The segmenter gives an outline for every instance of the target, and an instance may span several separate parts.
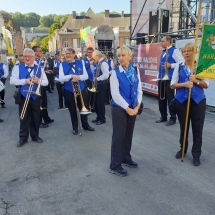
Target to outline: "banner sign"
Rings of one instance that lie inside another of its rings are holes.
[[[90,35],[91,27],[89,26],[85,28],[80,30],[80,40],[82,53],[86,52],[86,50],[88,47],[92,47],[92,41],[93,39],[91,33]]]
[[[202,30],[203,34],[202,37],[200,49],[198,61],[197,63],[196,76],[200,78],[207,79],[214,79],[215,81],[215,25],[209,24],[204,24]]]
[[[2,27],[2,32],[4,40],[4,42],[6,45],[8,52],[8,54],[13,55],[14,55],[13,45],[11,32],[5,28],[5,26]]]
[[[132,65],[137,67],[139,68],[142,85],[142,89],[147,92],[158,95],[158,87],[156,83],[153,79],[156,79],[157,77],[160,61],[160,57],[162,50],[160,43],[153,43],[151,44],[146,44],[135,46],[130,46],[130,50],[131,49],[133,54]]]

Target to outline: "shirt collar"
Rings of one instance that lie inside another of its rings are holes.
[[[119,70],[120,72],[124,72],[124,70],[122,66],[120,64],[119,66]]]
[[[34,67],[34,64],[30,65],[25,64],[25,67]]]
[[[98,61],[100,62],[105,59],[103,58],[102,58]]]

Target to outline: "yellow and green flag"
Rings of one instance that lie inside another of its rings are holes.
[[[13,44],[11,32],[5,28],[5,26],[2,27],[2,32],[5,44],[6,44],[8,52],[8,54],[14,55]]]
[[[211,24],[205,24],[202,29],[203,34],[202,37],[201,45],[199,55],[198,63],[196,71],[196,76],[199,78],[211,79],[215,79],[215,25]]]
[[[88,35],[90,32],[90,26],[87,27],[81,30],[80,31],[81,44],[84,43],[88,42],[88,38],[89,40]]]

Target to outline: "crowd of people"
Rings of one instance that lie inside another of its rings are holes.
[[[16,147],[21,147],[28,142],[29,134],[32,140],[39,143],[44,142],[39,135],[39,128],[47,128],[49,123],[53,123],[55,119],[51,119],[48,112],[47,93],[52,93],[55,85],[58,93],[58,109],[68,109],[69,111],[73,133],[75,135],[81,134],[81,128],[92,132],[96,130],[88,123],[88,113],[95,112],[96,118],[91,122],[96,125],[101,125],[106,123],[105,110],[105,104],[111,103],[112,124],[113,126],[112,134],[110,172],[119,176],[126,176],[127,172],[123,167],[123,165],[135,169],[138,165],[132,158],[131,154],[132,140],[136,117],[140,108],[142,100],[142,89],[139,69],[132,66],[132,52],[126,45],[117,49],[117,60],[114,62],[106,56],[100,50],[95,50],[91,47],[87,48],[86,57],[82,59],[77,59],[74,48],[67,48],[65,55],[60,55],[56,54],[53,60],[49,54],[44,58],[43,52],[39,46],[35,46],[31,49],[25,48],[23,54],[18,56],[18,59],[11,72],[10,84],[16,86],[21,96],[19,104],[20,123],[19,136],[19,141]],[[156,120],[156,123],[162,123],[167,121],[166,125],[171,126],[175,124],[177,117],[180,125],[180,145],[182,148],[184,132],[187,132],[186,137],[186,144],[184,153],[187,154],[188,142],[187,138],[189,129],[189,122],[191,119],[193,134],[193,145],[192,149],[193,163],[196,166],[200,165],[200,159],[202,143],[202,133],[205,115],[206,101],[203,89],[209,86],[208,80],[199,80],[192,72],[191,67],[194,55],[194,48],[192,44],[185,44],[181,51],[173,47],[169,35],[162,38],[161,45],[164,50],[161,54],[160,63],[157,82],[158,86],[158,104],[161,115],[160,119]],[[187,131],[184,130],[185,126],[185,115],[189,88],[191,91],[191,103]],[[4,84],[7,77],[10,72],[2,62],[0,65],[0,76],[1,80]],[[167,110],[168,106],[175,98],[176,112],[169,110],[170,116],[169,121]],[[5,107],[4,94],[4,89],[1,93],[1,104],[3,108]],[[176,153],[175,157],[178,159],[182,157],[182,149]],[[38,88],[42,97],[35,95]],[[163,79],[166,74],[169,79]],[[1,118],[0,122],[4,122]]]

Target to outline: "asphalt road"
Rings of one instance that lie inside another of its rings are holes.
[[[54,94],[48,94],[49,104],[49,114],[55,121],[46,129],[40,129],[40,137],[44,139],[44,143],[40,144],[32,142],[30,138],[28,144],[20,148],[15,147],[18,140],[19,123],[18,108],[13,102],[12,95],[15,88],[7,84],[6,109],[0,109],[0,117],[4,119],[4,123],[0,123],[0,215],[8,214],[13,215],[116,215],[174,215],[178,214],[189,215],[215,215],[215,209],[215,115],[210,113],[206,114],[204,130],[201,163],[200,167],[194,167],[192,163],[192,156],[190,152],[190,147],[183,163],[173,157],[179,149],[179,124],[169,127],[164,124],[156,124],[155,120],[159,117],[158,105],[155,97],[144,95],[143,99],[145,106],[143,113],[137,119],[134,133],[132,151],[133,160],[139,164],[137,169],[126,168],[129,176],[122,178],[109,173],[110,152],[112,127],[111,122],[110,105],[106,106],[107,123],[99,126],[91,124],[96,130],[95,132],[83,131],[83,137],[73,135],[69,114],[68,110],[58,110],[56,88]],[[89,116],[89,122],[96,117],[94,113]],[[189,141],[192,144],[192,134],[190,130]]]

